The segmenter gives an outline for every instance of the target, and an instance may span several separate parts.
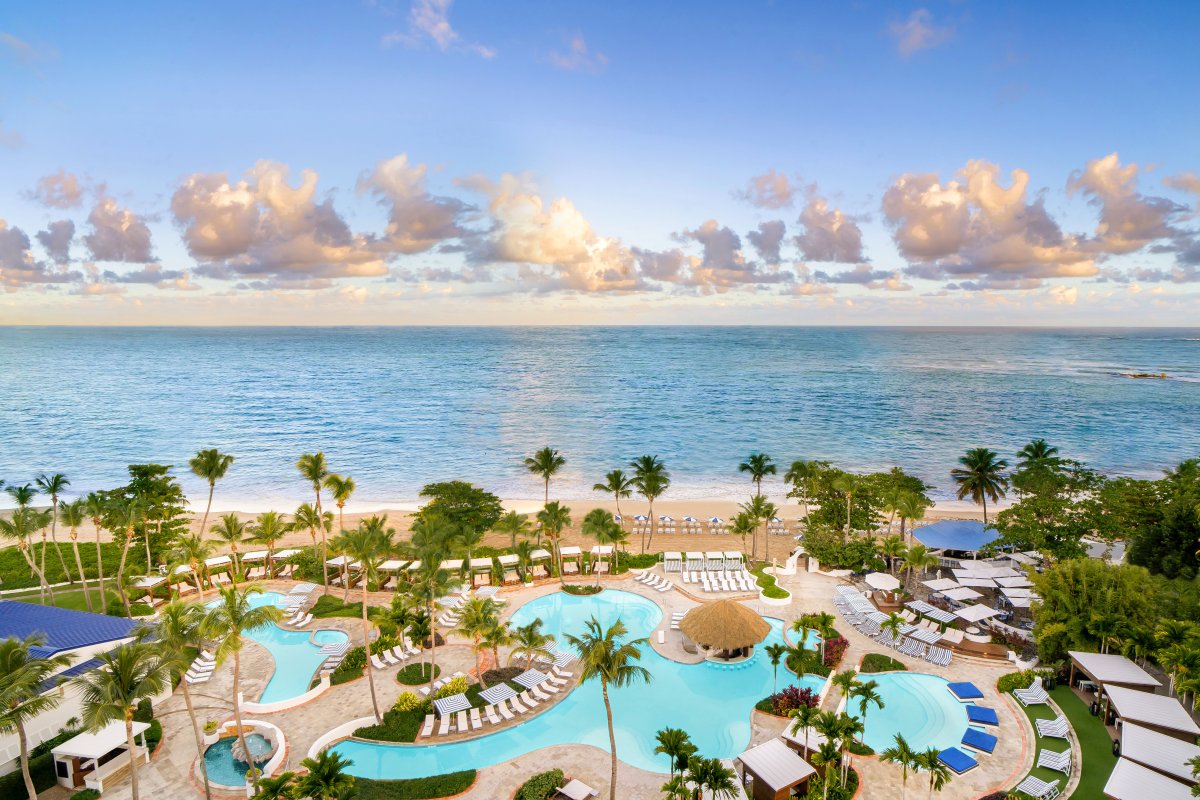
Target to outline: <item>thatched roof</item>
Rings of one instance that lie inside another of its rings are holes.
[[[690,639],[698,644],[725,650],[730,650],[755,645],[764,640],[770,631],[770,626],[759,614],[732,600],[715,600],[693,609],[680,621],[680,628]]]

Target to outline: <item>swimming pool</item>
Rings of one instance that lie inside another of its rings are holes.
[[[204,756],[207,775],[212,782],[226,786],[244,786],[249,765],[233,758],[232,749],[237,739],[231,736],[219,740],[206,749]],[[256,766],[260,767],[268,761],[272,746],[265,737],[257,733],[249,733],[245,738],[248,751],[255,755]]]
[[[947,689],[948,682],[939,676],[920,673],[897,672],[874,675],[861,675],[860,680],[874,679],[879,685],[878,691],[884,702],[884,709],[873,705],[867,709],[864,737],[864,742],[878,752],[894,745],[894,734],[901,733],[912,748],[919,751],[932,747],[939,750],[959,744],[969,724],[965,708]],[[845,709],[850,715],[862,719],[857,699],[852,699]]]
[[[271,624],[251,631],[246,634],[267,649],[273,657],[275,669],[257,702],[263,704],[278,702],[300,696],[307,692],[317,669],[328,657],[319,651],[323,645],[348,641],[348,634],[337,630],[290,630]],[[249,596],[249,603],[254,607],[279,604],[284,595],[273,592],[265,592]],[[213,601],[206,605],[212,607],[221,601]]]
[[[668,758],[654,753],[656,731],[669,726],[686,730],[704,757],[733,758],[745,748],[751,736],[750,712],[754,704],[772,691],[772,666],[759,647],[751,660],[733,665],[710,664],[684,665],[662,657],[646,644],[641,662],[654,676],[651,683],[610,690],[618,754],[623,762],[657,773],[668,772]],[[354,762],[348,771],[357,776],[371,778],[401,778],[422,777],[490,766],[551,745],[569,743],[590,744],[608,752],[608,736],[599,682],[590,682],[575,689],[553,708],[519,725],[468,741],[436,745],[394,745],[345,740],[331,749]],[[561,641],[563,632],[578,634],[593,614],[606,627],[620,617],[633,637],[648,637],[661,622],[662,612],[654,602],[630,592],[607,590],[597,595],[585,597],[556,593],[532,601],[513,613],[513,625],[521,625],[541,617],[545,629]],[[781,666],[778,686],[801,685],[820,693],[825,679],[813,675],[798,678]],[[772,630],[763,644],[783,641],[781,621],[768,618]]]

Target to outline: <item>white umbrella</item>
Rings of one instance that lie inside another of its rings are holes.
[[[894,591],[900,587],[900,581],[890,574],[878,572],[875,572],[865,575],[865,582],[870,586],[875,589],[883,591]]]
[[[674,518],[670,516],[666,515],[660,515],[659,520],[661,522],[674,522]]]
[[[708,519],[709,524],[723,524],[723,520],[720,518],[715,516]]]
[[[650,518],[643,514],[634,515],[634,519],[638,521],[646,521]]]
[[[999,614],[999,612],[992,608],[981,604],[977,604],[954,610],[954,615],[969,622],[978,622]]]
[[[959,587],[943,591],[942,594],[949,599],[960,602],[968,600],[976,600],[984,595],[968,587]]]
[[[687,516],[683,517],[683,521],[691,523],[696,522],[699,520],[693,516],[688,515],[690,516]]]

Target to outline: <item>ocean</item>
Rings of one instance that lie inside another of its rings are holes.
[[[151,461],[175,465],[190,498],[202,504],[206,488],[185,466],[198,448],[216,447],[237,457],[216,498],[221,508],[289,510],[310,491],[293,466],[300,453],[323,449],[332,470],[356,478],[355,506],[412,503],[425,482],[465,478],[511,500],[541,498],[541,482],[523,469],[522,458],[546,444],[558,448],[568,461],[553,493],[567,499],[598,497],[590,486],[642,453],[663,458],[674,482],[664,499],[745,499],[751,484],[735,467],[750,451],[765,451],[783,466],[798,458],[829,460],[842,468],[861,471],[900,466],[933,484],[936,498],[953,495],[948,472],[967,448],[988,445],[1010,458],[1023,443],[1040,436],[1101,471],[1151,477],[1200,451],[1200,330],[693,327],[361,328],[34,328],[0,328],[0,480],[29,482],[41,471],[66,473],[75,494],[120,484],[126,464]],[[1165,373],[1167,379],[1131,379],[1125,373]]]

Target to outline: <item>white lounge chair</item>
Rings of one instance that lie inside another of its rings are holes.
[[[520,695],[509,698],[507,701],[515,712],[517,714],[523,714],[530,710],[519,701]]]
[[[370,657],[370,661],[373,667],[377,670],[382,670],[387,668],[388,666],[378,655],[372,654]]]
[[[552,680],[548,679],[537,687],[546,691],[552,694],[558,694],[561,690],[558,685],[554,684]]]
[[[1039,800],[1053,800],[1059,796],[1059,780],[1045,782],[1033,776],[1029,776],[1016,787],[1017,791],[1038,799]]]
[[[185,675],[185,680],[189,685],[193,685],[205,683],[211,678],[211,673],[206,673],[199,676]]]
[[[496,704],[496,708],[497,708],[501,717],[505,720],[512,720],[514,716],[513,712],[509,709],[507,704],[504,700]]]
[[[487,719],[491,724],[496,725],[500,724],[501,720],[496,711],[497,706],[493,705],[489,705],[484,708]]]
[[[451,719],[449,715],[445,715],[440,718],[437,734],[439,736],[444,736],[450,732]]]
[[[1061,772],[1069,776],[1071,771],[1071,753],[1070,749],[1062,752],[1056,752],[1042,748],[1038,755],[1037,766]]]
[[[436,719],[433,714],[428,714],[425,718],[423,728],[421,734],[422,737],[429,737],[432,733]]]
[[[1041,737],[1061,738],[1065,739],[1069,738],[1069,723],[1065,718],[1060,716],[1053,720],[1047,720],[1041,719],[1035,720],[1038,733]]]
[[[530,690],[527,690],[518,696],[522,703],[529,708],[533,708],[540,704],[538,700],[530,694]]]
[[[483,725],[478,708],[472,708],[469,713],[471,728],[475,730],[481,729]]]
[[[540,701],[550,701],[552,698],[547,694],[542,691],[540,685],[529,688],[529,692]]]
[[[465,711],[459,711],[455,716],[456,733],[466,733],[469,729],[469,725],[467,712]]]

